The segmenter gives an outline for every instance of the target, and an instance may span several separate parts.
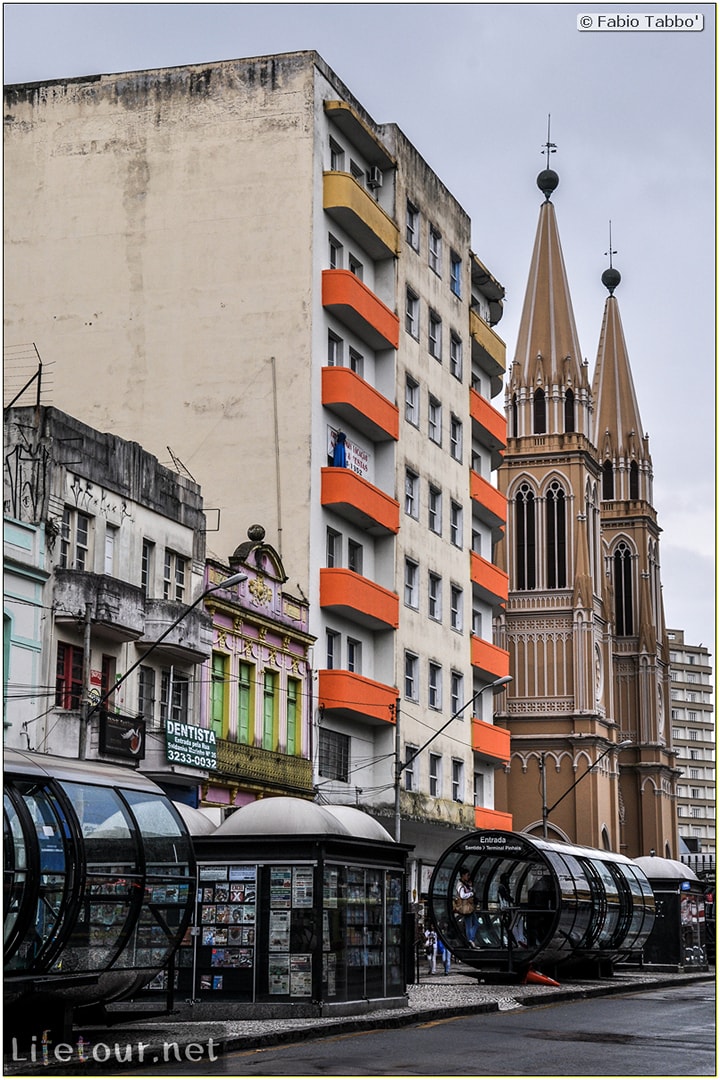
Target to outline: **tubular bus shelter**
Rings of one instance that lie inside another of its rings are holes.
[[[127,997],[169,963],[189,923],[194,905],[195,867],[191,840],[184,823],[168,798],[154,782],[131,769],[4,749],[4,807],[5,979],[6,1033],[14,1034],[42,1014],[42,1026],[64,1025],[69,1008]]]
[[[436,865],[429,887],[428,901],[430,917],[445,945],[465,962],[482,971],[502,971],[519,975],[539,964],[545,971],[569,964],[589,966],[599,974],[612,969],[612,962],[630,954],[639,954],[653,927],[655,900],[647,877],[635,863],[620,854],[550,841],[529,835],[497,831],[478,831],[465,836],[446,850]],[[456,897],[458,880],[467,868],[475,899],[469,912],[460,914]]]

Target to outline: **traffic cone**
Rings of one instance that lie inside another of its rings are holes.
[[[523,981],[524,984],[535,984],[552,986],[557,987],[561,985],[556,981],[547,976],[530,968],[527,972]]]

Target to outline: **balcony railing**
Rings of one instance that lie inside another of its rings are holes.
[[[398,693],[397,688],[385,685],[353,672],[337,669],[319,670],[318,705],[326,711],[345,718],[373,724],[394,723],[395,716],[394,711]]]
[[[512,831],[512,815],[507,813],[488,808],[480,807],[475,807],[475,828],[482,829]]]
[[[507,520],[507,499],[501,492],[482,477],[473,469],[470,476],[471,498],[474,504],[473,511],[484,521],[494,527],[498,528],[505,525]]]
[[[476,311],[470,309],[469,314],[472,345],[472,359],[485,371],[492,376],[491,388],[493,396],[500,391],[502,384],[502,378],[506,369],[506,347],[504,342],[480,316]]]
[[[471,663],[489,682],[509,674],[509,652],[494,645],[473,634],[471,638]]]
[[[374,350],[397,349],[399,340],[399,318],[354,274],[342,268],[322,271],[322,305]]]
[[[324,467],[321,471],[321,504],[332,509],[341,516],[358,525],[373,535],[380,535],[399,532],[400,509],[397,501],[348,468],[336,467]]]
[[[54,574],[54,600],[56,622],[70,621],[74,623],[83,617],[87,604],[91,604],[91,616],[93,625],[101,629],[104,636],[115,641],[134,641],[143,636],[146,619],[146,604],[144,590],[115,577],[57,567]]]
[[[473,438],[490,449],[492,456],[492,468],[498,468],[502,460],[501,451],[505,449],[507,442],[507,423],[504,415],[497,410],[475,389],[470,388],[470,411],[472,420]]]
[[[395,223],[378,204],[368,192],[351,174],[342,172],[324,172],[323,205],[326,212],[375,260],[379,260],[394,257],[398,251],[399,232]]]
[[[156,645],[157,640],[168,628],[187,608],[187,604],[157,599],[147,599],[146,604],[146,616],[143,636],[138,643],[138,647],[154,645],[154,651],[157,656],[171,661],[199,663],[211,656],[212,646],[212,618],[200,609],[188,611],[179,623],[161,643]]]
[[[322,372],[322,403],[349,424],[370,437],[373,441],[378,442],[398,439],[399,423],[399,409],[367,382],[349,368],[343,367],[323,367]]]
[[[363,576],[345,568],[325,568],[320,570],[320,607],[342,617],[346,617],[373,630],[397,629],[399,622],[399,599],[396,593],[392,592]]]
[[[493,605],[506,602],[508,598],[508,574],[473,551],[471,557],[471,578],[475,592],[480,594],[485,601]]]
[[[228,778],[240,780],[247,784],[256,785],[259,790],[271,790],[275,793],[282,792],[291,792],[303,795],[309,794],[313,789],[312,762],[307,759],[240,743],[224,739],[217,739],[217,762],[216,773]]]
[[[510,735],[508,731],[481,720],[473,716],[472,723],[472,749],[482,756],[496,762],[508,763],[510,759]]]

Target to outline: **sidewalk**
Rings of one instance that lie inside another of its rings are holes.
[[[456,1015],[517,1009],[560,1001],[617,994],[715,980],[715,971],[684,973],[650,971],[646,968],[623,969],[611,978],[582,981],[568,981],[559,986],[478,983],[470,968],[455,964],[451,974],[422,975],[419,983],[408,987],[407,1008],[378,1010],[352,1016],[249,1020],[245,1019],[188,1021],[171,1015],[139,1019],[101,1027],[86,1025],[75,1031],[72,1055],[66,1050],[64,1063],[53,1060],[54,1047],[46,1048],[47,1064],[42,1060],[42,1048],[37,1044],[34,1062],[20,1053],[5,1058],[3,1076],[47,1075],[49,1071],[62,1075],[96,1072],[106,1075],[122,1073],[123,1069],[177,1060],[199,1062],[198,1074],[213,1075],[212,1061],[227,1051],[253,1048],[326,1035],[335,1035],[377,1027],[392,1028]]]

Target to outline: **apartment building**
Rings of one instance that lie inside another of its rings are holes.
[[[44,359],[54,361],[53,402],[82,412],[86,422],[140,442],[164,461],[168,453],[203,486],[209,555],[222,563],[252,521],[263,521],[269,543],[292,573],[288,587],[309,603],[309,634],[315,638],[312,699],[314,767],[318,798],[363,805],[415,848],[416,869],[430,866],[459,831],[478,826],[511,827],[511,814],[494,812],[494,771],[509,759],[509,735],[494,725],[492,683],[508,674],[508,653],[492,644],[492,616],[507,596],[507,575],[493,564],[492,550],[505,522],[505,501],[492,482],[505,442],[505,417],[493,406],[505,368],[505,347],[494,328],[502,314],[503,288],[472,249],[470,217],[396,124],[378,124],[316,52],[299,53],[6,88],[6,341],[34,341]],[[91,378],[78,356],[93,356]]]
[[[711,657],[707,646],[686,644],[684,630],[670,629],[668,633],[670,662],[672,739],[677,755],[676,763],[682,774],[677,781],[677,807],[679,835],[684,859],[698,869],[714,868],[715,858],[716,784],[716,748]]]

